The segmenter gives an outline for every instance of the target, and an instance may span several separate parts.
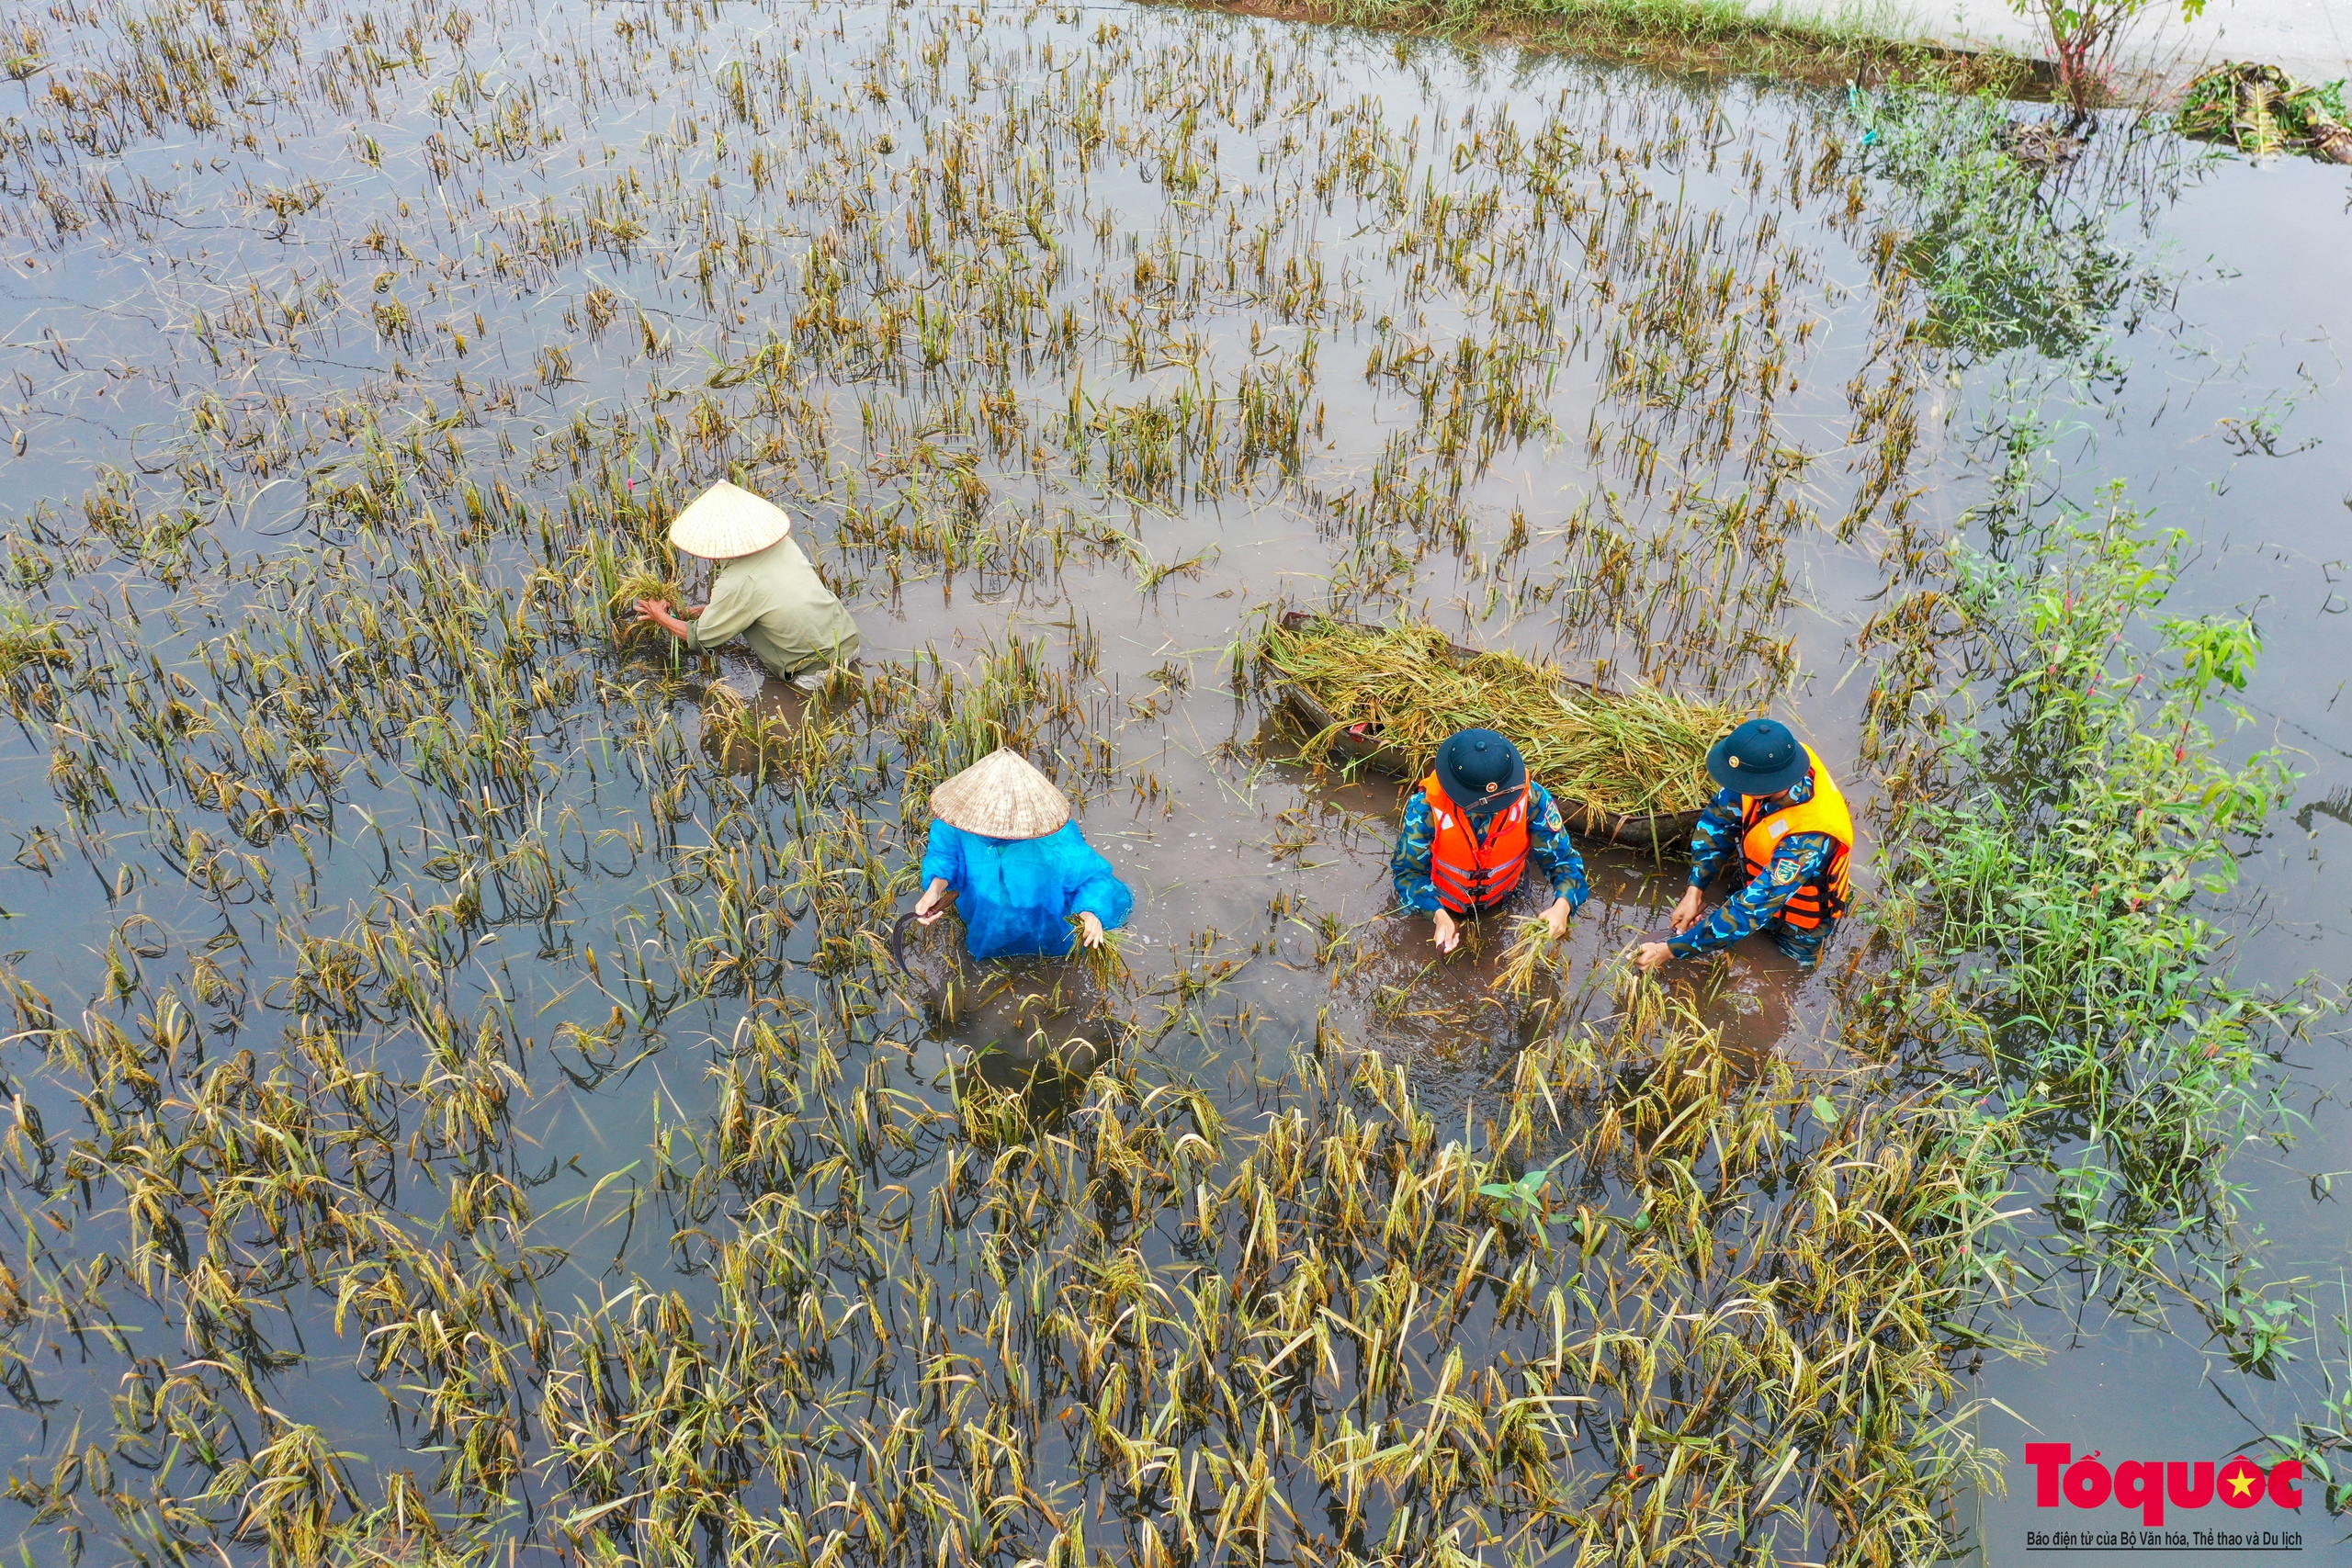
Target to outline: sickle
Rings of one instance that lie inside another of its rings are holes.
[[[916,980],[915,971],[906,965],[906,929],[921,919],[910,909],[899,918],[899,923],[889,929],[889,956],[908,980]]]

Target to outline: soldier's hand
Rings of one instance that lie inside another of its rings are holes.
[[[1449,912],[1441,908],[1434,915],[1434,942],[1441,953],[1451,953],[1460,943],[1459,927]]]
[[[1703,907],[1703,894],[1698,886],[1690,886],[1684,893],[1671,913],[1669,923],[1674,933],[1679,935],[1687,933],[1700,919]]]
[[[1633,955],[1633,962],[1645,974],[1654,973],[1664,965],[1673,955],[1669,946],[1663,942],[1644,942],[1637,946]]]

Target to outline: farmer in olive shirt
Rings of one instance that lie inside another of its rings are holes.
[[[789,536],[790,518],[780,507],[732,484],[720,480],[681,513],[668,532],[671,544],[683,553],[720,562],[705,607],[682,606],[674,615],[666,601],[639,600],[635,605],[641,618],[660,626],[695,651],[712,648],[739,635],[766,670],[808,692],[820,688],[832,667],[850,661],[861,645],[854,621]]]

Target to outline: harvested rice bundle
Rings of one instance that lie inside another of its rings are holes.
[[[678,581],[649,564],[639,564],[622,570],[607,598],[607,606],[614,617],[616,640],[625,644],[650,634],[658,638],[662,629],[653,623],[639,618],[633,606],[641,599],[658,600],[673,607],[685,602],[685,592]]]
[[[1535,987],[1539,975],[1557,979],[1566,974],[1566,955],[1557,950],[1547,922],[1540,916],[1519,920],[1513,943],[1490,984],[1490,988],[1508,995],[1528,997]]]
[[[1098,944],[1088,946],[1084,941],[1084,921],[1074,914],[1067,919],[1070,933],[1070,952],[1087,975],[1107,994],[1134,983],[1134,974],[1125,955],[1128,941],[1127,933],[1113,929],[1105,929]]]
[[[1519,744],[1532,775],[1562,799],[1626,817],[1697,810],[1714,794],[1703,764],[1711,745],[1744,716],[1738,709],[1640,688],[1610,694],[1571,683],[1560,671],[1507,653],[1461,654],[1432,626],[1371,627],[1333,619],[1295,619],[1269,626],[1262,647],[1267,662],[1321,705],[1334,723],[1314,740],[1318,749],[1352,726],[1368,726],[1416,768],[1425,767],[1443,738],[1460,728],[1482,725],[1500,731]]]

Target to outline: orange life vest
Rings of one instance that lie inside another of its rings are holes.
[[[1747,880],[1767,875],[1780,841],[1791,833],[1815,832],[1829,835],[1837,843],[1822,872],[1792,895],[1780,916],[1791,927],[1808,931],[1844,916],[1850,905],[1849,858],[1855,838],[1850,810],[1820,759],[1808,745],[1805,750],[1812,768],[1813,797],[1807,802],[1773,807],[1755,796],[1742,796],[1743,854]]]
[[[1514,890],[1521,880],[1529,852],[1528,788],[1520,789],[1513,803],[1494,815],[1482,843],[1463,812],[1451,801],[1434,772],[1421,783],[1434,827],[1430,876],[1446,910],[1458,916],[1495,905]]]

